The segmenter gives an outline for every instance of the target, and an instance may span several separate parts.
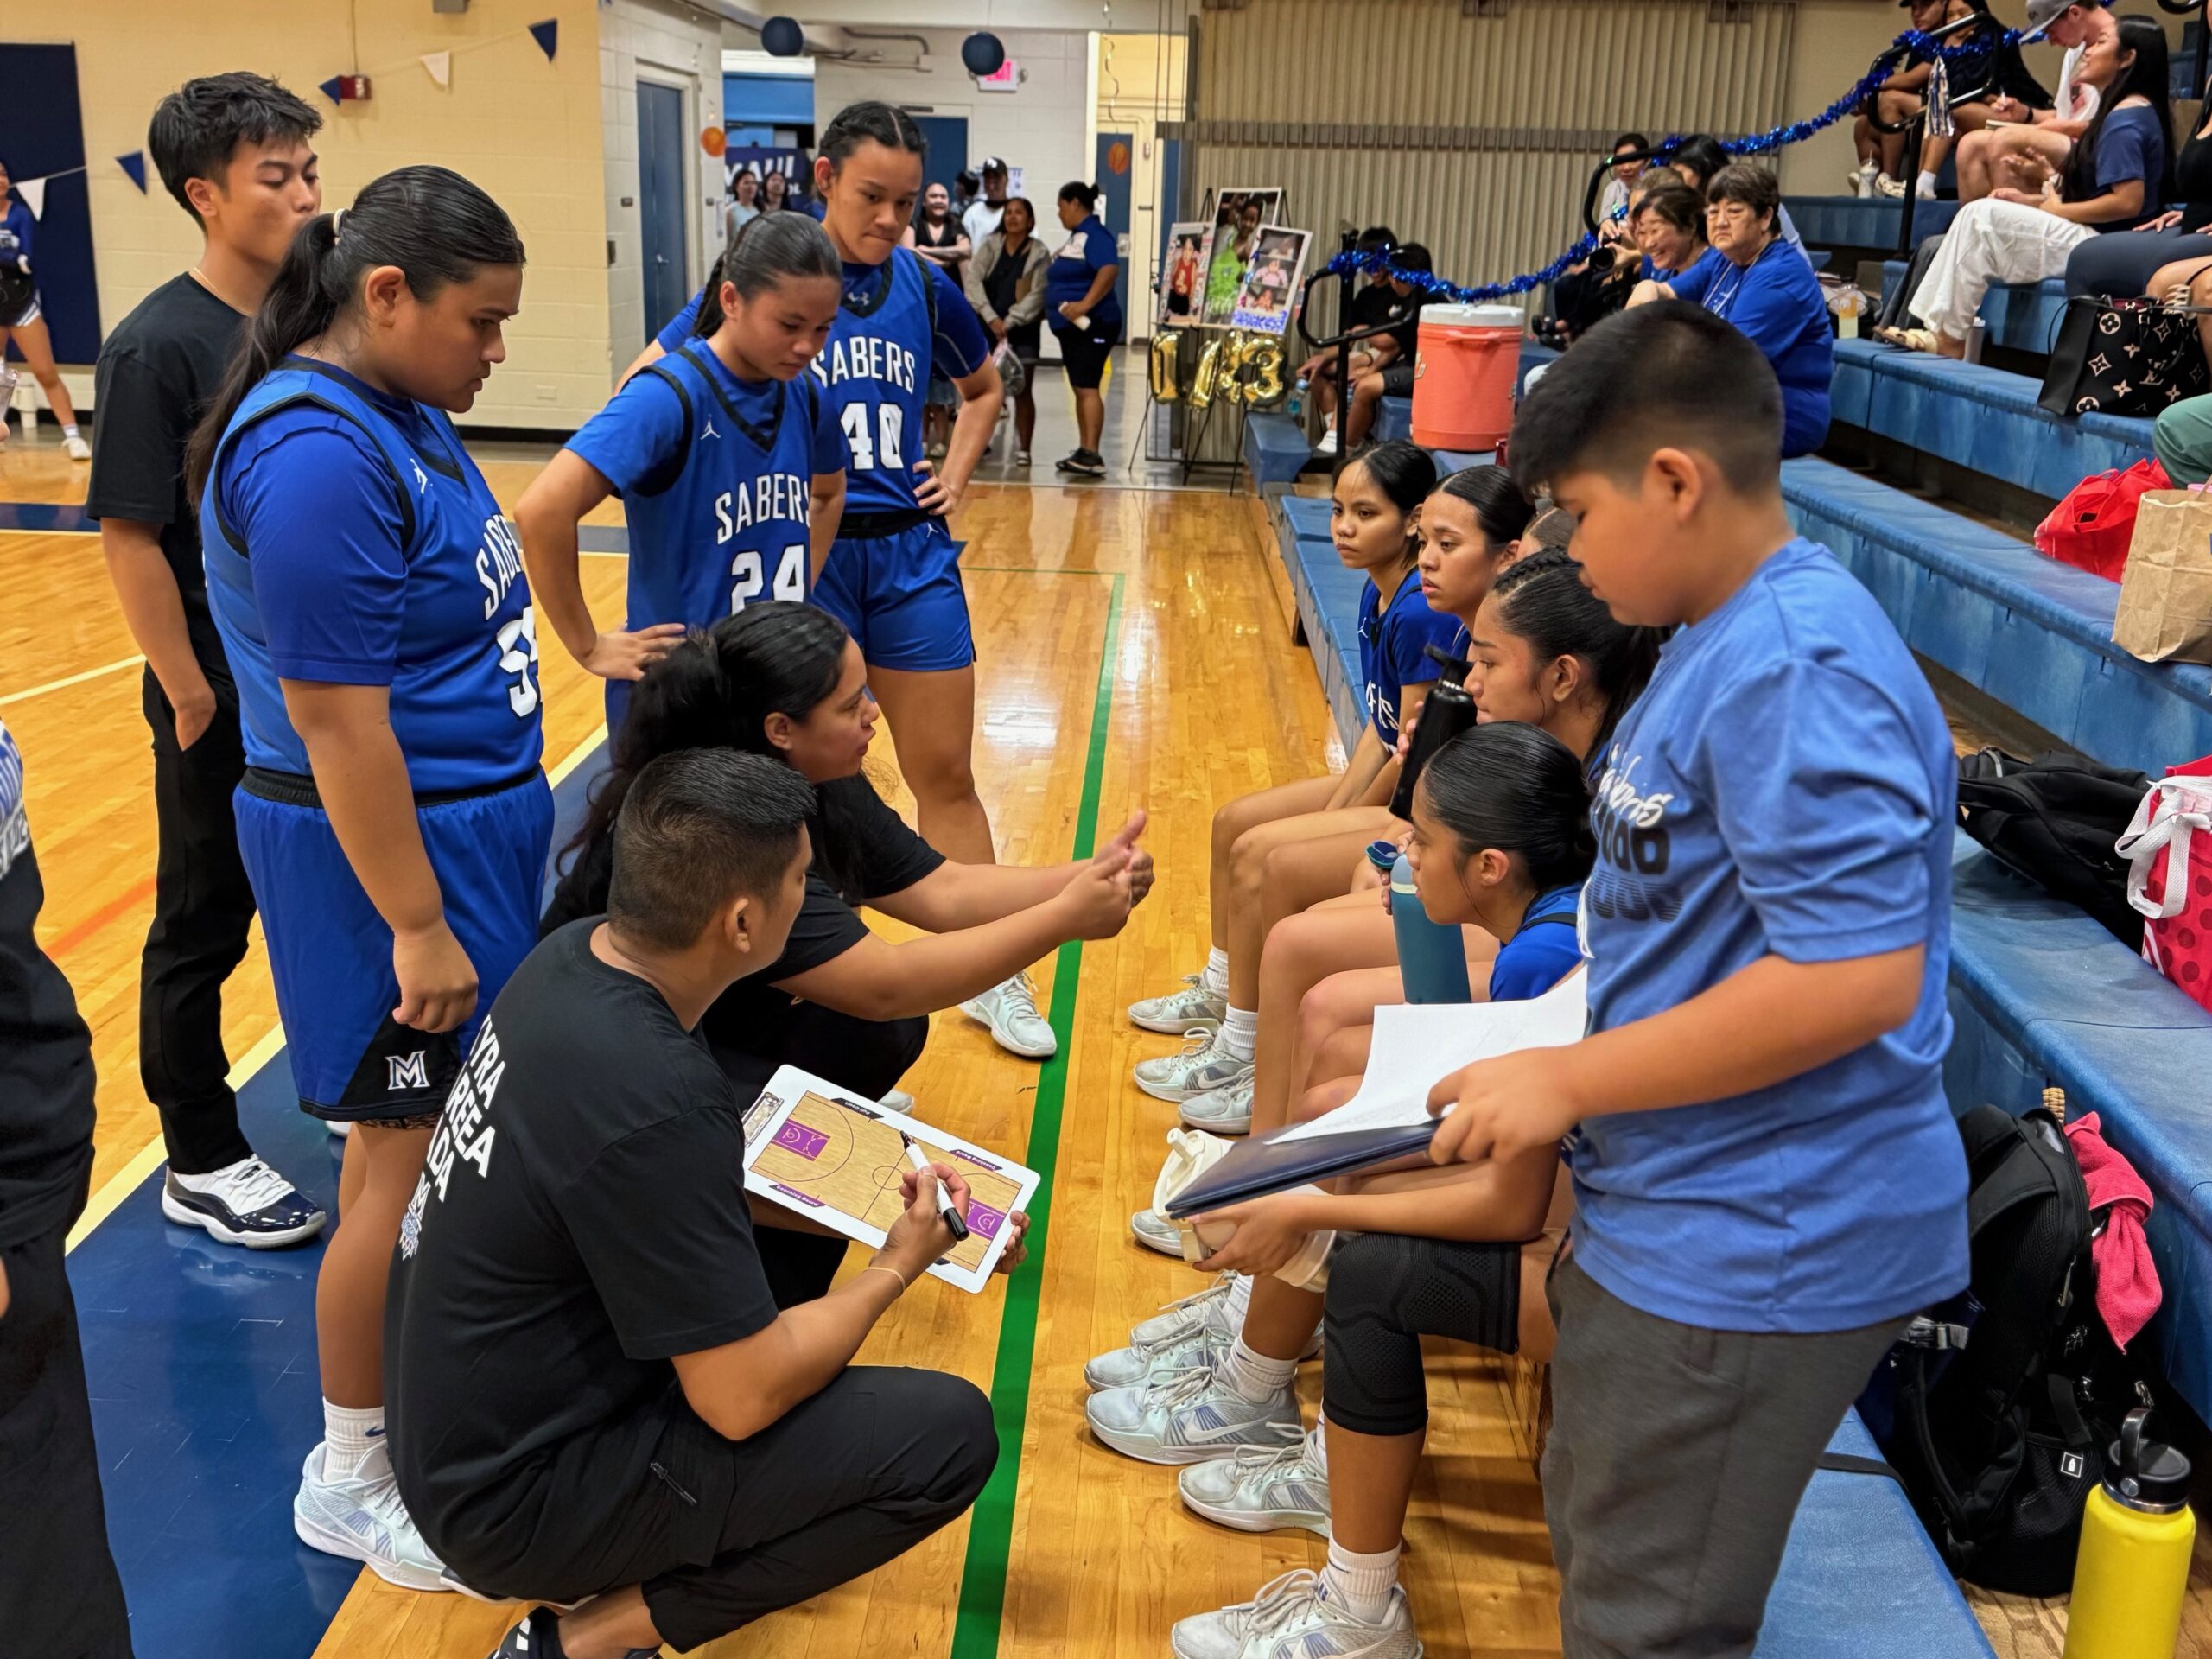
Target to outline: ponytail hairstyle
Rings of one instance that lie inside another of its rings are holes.
[[[1437,487],[1435,462],[1427,449],[1406,440],[1389,440],[1365,448],[1353,457],[1393,505],[1410,518]],[[1418,534],[1409,529],[1400,559],[1408,563],[1418,557]]]
[[[186,479],[189,499],[197,507],[222,435],[249,392],[292,351],[328,331],[340,317],[359,306],[365,275],[380,266],[397,266],[417,301],[427,302],[446,285],[469,281],[482,266],[523,265],[525,251],[511,219],[488,194],[467,179],[443,167],[417,164],[385,173],[363,188],[348,210],[316,216],[298,232],[232,359],[219,392],[191,437],[187,454]]]
[[[1522,537],[1531,519],[1532,505],[1508,468],[1494,466],[1465,467],[1444,477],[1436,486],[1434,493],[1449,495],[1466,504],[1474,513],[1485,540],[1494,548],[1501,548]]]
[[[1484,849],[1497,849],[1518,861],[1538,894],[1585,880],[1594,864],[1596,843],[1589,817],[1590,793],[1581,760],[1558,739],[1534,724],[1504,721],[1478,725],[1451,740],[1433,754],[1421,771],[1416,793],[1436,820],[1458,840],[1463,891],[1465,862]]]
[[[706,285],[695,332],[699,338],[711,336],[725,320],[719,295],[725,281],[734,284],[740,297],[749,302],[788,277],[842,279],[841,260],[827,232],[810,213],[762,214],[747,222],[719,257]]]
[[[1669,630],[1621,624],[1581,581],[1580,566],[1564,553],[1547,550],[1521,559],[1499,574],[1490,593],[1497,604],[1499,619],[1510,632],[1529,642],[1540,663],[1571,656],[1586,664],[1590,683],[1604,699],[1603,714],[1592,753],[1603,749],[1623,716],[1648,684]]]
[[[1536,502],[1529,524],[1524,535],[1528,552],[1552,552],[1567,556],[1577,525],[1575,517],[1545,496]]]
[[[1081,181],[1071,181],[1061,187],[1056,200],[1063,202],[1071,201],[1080,203],[1086,215],[1092,212],[1100,192],[1096,187]]]
[[[757,602],[690,636],[636,682],[623,726],[613,737],[610,767],[594,793],[583,825],[563,849],[564,857],[583,851],[610,830],[636,779],[655,759],[688,748],[730,748],[783,761],[764,730],[767,716],[777,712],[800,721],[836,690],[849,634],[827,611],[798,601]]]
[[[833,172],[841,167],[863,142],[874,142],[891,149],[926,156],[926,140],[912,115],[894,105],[880,100],[864,100],[846,105],[834,118],[821,137],[817,155],[831,161]]]

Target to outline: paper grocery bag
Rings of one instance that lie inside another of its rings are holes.
[[[2121,583],[2113,633],[2115,642],[2141,660],[2212,663],[2212,497],[2199,490],[2152,492],[2142,496]]]

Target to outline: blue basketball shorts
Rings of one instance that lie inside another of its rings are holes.
[[[912,671],[944,671],[971,666],[976,656],[968,607],[958,563],[963,544],[953,542],[941,518],[934,518],[886,536],[837,538],[811,598],[846,626],[870,667]]]
[[[445,918],[479,976],[479,995],[472,1017],[455,1030],[436,1034],[402,1026],[392,1017],[400,998],[392,963],[393,935],[361,887],[322,809],[268,786],[269,775],[251,772],[233,796],[241,852],[264,922],[276,996],[296,1091],[305,1112],[324,1120],[376,1122],[423,1116],[440,1109],[480,1022],[498,993],[536,943],[555,807],[543,772],[492,792],[417,804],[416,821],[443,899]]]

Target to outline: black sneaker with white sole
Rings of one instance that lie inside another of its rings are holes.
[[[545,1659],[563,1653],[557,1633],[560,1616],[550,1607],[538,1605],[524,1620],[512,1630],[489,1659]],[[629,1649],[629,1659],[656,1659],[662,1649],[656,1647]]]
[[[1063,464],[1065,469],[1075,475],[1087,477],[1103,477],[1106,470],[1103,457],[1095,451],[1078,449],[1071,454]]]
[[[173,1170],[165,1171],[161,1205],[165,1217],[175,1224],[202,1228],[219,1241],[252,1249],[281,1248],[305,1242],[321,1233],[326,1224],[326,1213],[292,1186],[290,1182],[255,1155],[205,1175],[181,1176]]]

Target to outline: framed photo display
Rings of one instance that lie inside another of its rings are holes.
[[[1296,305],[1299,282],[1310,239],[1307,231],[1268,225],[1261,226],[1229,320],[1234,328],[1279,336],[1286,335]]]
[[[1203,301],[1198,321],[1213,326],[1228,326],[1262,226],[1280,220],[1284,191],[1279,187],[1223,190],[1217,198],[1211,230],[1203,251],[1205,271]]]
[[[1192,323],[1198,321],[1203,296],[1203,282],[1211,224],[1206,219],[1177,222],[1170,226],[1166,262],[1161,272],[1157,321],[1163,327]]]

